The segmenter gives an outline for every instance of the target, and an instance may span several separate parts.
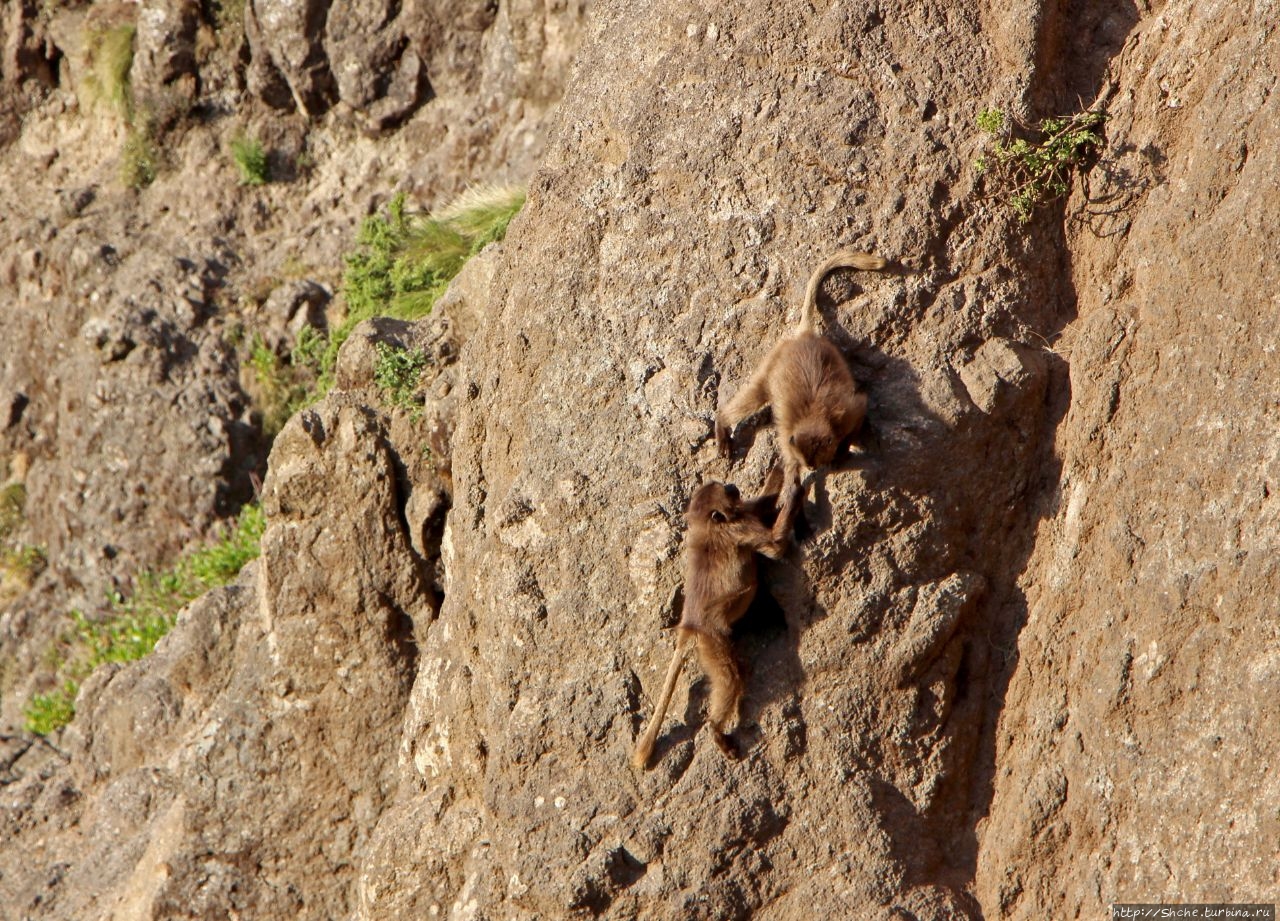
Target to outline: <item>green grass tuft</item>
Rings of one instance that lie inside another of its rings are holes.
[[[26,487],[22,482],[13,482],[0,487],[0,540],[7,539],[25,521]]]
[[[243,25],[245,6],[245,0],[212,0],[211,6],[214,29],[220,32],[229,29],[243,29]]]
[[[37,694],[32,697],[24,709],[25,725],[28,731],[38,735],[44,736],[68,724],[74,716],[74,701],[79,688],[79,682],[68,679],[64,684],[47,694]]]
[[[182,607],[205,591],[231,582],[245,564],[257,557],[266,520],[259,504],[244,506],[236,522],[215,543],[183,555],[171,569],[142,573],[131,596],[112,596],[107,614],[99,619],[91,620],[78,611],[71,612],[72,627],[65,654],[57,656],[60,685],[51,693],[34,695],[24,710],[26,729],[42,736],[66,725],[74,716],[74,699],[83,680],[101,664],[130,662],[146,656],[173,626]]]
[[[144,119],[136,119],[129,129],[121,152],[120,171],[121,182],[128,187],[139,189],[147,187],[155,180],[157,173],[158,152],[149,127]]]
[[[260,141],[243,136],[238,136],[229,143],[232,157],[240,177],[240,184],[250,186],[264,185],[268,180],[268,164],[266,152]]]
[[[446,208],[431,216],[406,212],[404,194],[396,195],[388,204],[385,214],[371,215],[360,227],[355,250],[347,254],[343,288],[347,309],[346,319],[330,336],[320,362],[317,398],[330,389],[338,351],[358,322],[378,316],[414,319],[427,315],[467,260],[489,243],[503,240],[508,226],[525,202],[525,191],[519,186],[482,186],[468,192]]]
[[[160,164],[153,113],[137,106],[133,94],[130,75],[134,57],[135,26],[131,23],[90,30],[85,47],[84,72],[81,82],[84,100],[88,105],[101,106],[115,113],[122,121],[127,131],[120,154],[119,177],[123,185],[137,189],[146,188],[156,179]]]
[[[510,222],[523,206],[526,200],[526,193],[523,187],[515,185],[485,185],[471,188],[448,206],[434,215],[435,220],[453,227],[470,240],[470,252],[474,254],[488,244],[502,239]]]
[[[249,388],[262,415],[262,429],[268,438],[274,438],[292,415],[315,400],[314,391],[325,341],[322,333],[307,325],[299,336],[297,344],[288,358],[283,358],[265,344],[259,335],[254,334],[246,363],[253,377],[254,386]]]
[[[130,73],[133,61],[135,28],[134,24],[123,24],[89,32],[85,52],[85,72],[82,82],[88,101],[92,104],[104,105],[113,110],[128,123],[133,117],[133,103],[130,82]]]
[[[43,548],[29,545],[13,539],[15,534],[24,525],[27,494],[25,485],[20,482],[12,482],[0,487],[0,601],[15,597],[30,588],[35,578],[48,565]]]

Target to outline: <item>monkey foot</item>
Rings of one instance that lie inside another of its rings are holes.
[[[739,760],[742,756],[742,752],[738,744],[732,735],[713,731],[713,737],[717,745],[723,754],[728,758],[732,760]]]

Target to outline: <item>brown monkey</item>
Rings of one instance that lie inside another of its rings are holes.
[[[708,718],[716,743],[725,754],[734,754],[733,743],[725,729],[735,720],[744,684],[730,638],[731,626],[745,614],[756,592],[758,579],[756,552],[777,560],[786,552],[790,522],[775,514],[782,468],[775,468],[766,485],[766,494],[752,501],[743,501],[735,485],[712,482],[702,485],[692,496],[686,514],[688,525],[685,555],[685,603],[677,634],[676,646],[653,717],[635,747],[632,763],[638,770],[646,768],[689,646],[696,643],[700,660],[712,683]],[[789,499],[788,504],[796,510],[800,503]]]
[[[813,272],[806,290],[800,322],[795,333],[781,340],[766,356],[748,382],[718,414],[714,431],[721,456],[732,456],[732,429],[743,419],[767,405],[771,407],[785,469],[785,483],[788,502],[792,499],[803,468],[813,469],[830,464],[841,445],[862,426],[867,404],[866,394],[859,393],[845,359],[838,349],[817,331],[816,291],[827,274],[837,268],[880,270],[887,264],[881,256],[845,249],[826,260]],[[780,517],[789,518],[795,510],[784,507]]]

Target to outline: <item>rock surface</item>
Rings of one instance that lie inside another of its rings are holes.
[[[473,261],[429,323],[367,323],[343,348],[335,394],[290,422],[271,450],[264,559],[234,586],[194,603],[151,659],[96,674],[81,692],[79,717],[52,745],[14,748],[0,806],[0,904],[46,918],[652,918],[1098,918],[1113,901],[1264,900],[1274,881],[1280,793],[1273,781],[1276,569],[1274,330],[1266,305],[1275,259],[1274,35],[1252,28],[1246,14],[1179,3],[1089,9],[976,1],[938,8],[904,2],[822,10],[791,0],[743,9],[661,0],[644,8],[618,1],[598,9],[524,209],[504,242]],[[763,571],[768,590],[739,632],[748,675],[739,761],[726,760],[700,731],[706,684],[686,672],[649,773],[633,773],[627,758],[666,668],[679,603],[682,509],[696,484],[714,476],[756,491],[777,452],[763,419],[731,465],[716,457],[710,419],[793,322],[808,269],[839,245],[874,249],[893,260],[885,273],[836,273],[818,305],[871,402],[867,430],[851,459],[812,478],[803,543]],[[1098,98],[1110,110],[1106,149],[1086,188],[1025,225],[979,192],[977,113],[993,104],[1033,118]],[[379,341],[412,345],[432,356],[419,410],[388,412],[371,371]],[[551,69],[556,19],[503,4],[476,21]],[[437,66],[487,46],[459,15],[415,51],[438,92]],[[119,363],[148,348],[126,313],[108,315],[75,341]],[[316,92],[300,50],[270,57],[292,94]],[[379,91],[335,75],[336,92],[372,100]],[[530,87],[528,66],[480,77]]]
[[[1273,766],[1280,755],[1277,638],[1280,452],[1275,356],[1280,340],[1275,324],[1277,165],[1276,38],[1252,30],[1243,10],[1210,17],[1192,3],[1168,3],[1141,20],[1113,69],[1109,132],[1115,156],[1067,236],[1079,314],[1064,340],[1070,363],[1070,409],[1058,429],[1054,449],[1061,465],[1023,577],[1029,607],[995,747],[995,790],[978,869],[978,890],[991,918],[1088,917],[1109,901],[1269,901],[1278,881],[1274,842],[1280,839],[1280,789]]]
[[[0,609],[0,725],[17,725],[29,694],[47,688],[49,647],[76,608],[92,615],[112,591],[128,591],[138,575],[206,538],[256,492],[270,447],[245,360],[256,339],[285,355],[305,323],[322,329],[331,313],[343,310],[338,282],[361,219],[398,189],[417,207],[439,206],[470,184],[526,179],[543,142],[545,118],[561,92],[570,53],[582,32],[583,6],[523,11],[523,23],[547,35],[540,45],[513,34],[506,16],[453,16],[471,39],[467,56],[436,60],[441,88],[384,120],[378,141],[368,136],[369,123],[398,91],[397,75],[369,69],[378,91],[314,119],[275,111],[252,90],[254,68],[267,65],[238,22],[184,0],[74,6],[4,0],[0,29],[5,51],[0,110],[24,116],[13,138],[1,136],[0,195],[0,448],[0,482],[21,462],[28,496],[26,521],[17,539],[44,550],[49,563],[30,591]],[[134,123],[91,93],[90,50],[102,29],[134,27],[131,81]],[[119,174],[127,143],[148,124],[158,177],[144,190],[123,187]],[[270,183],[260,187],[240,186],[229,146],[234,137],[256,137],[267,150]],[[362,28],[355,9],[314,4],[331,42],[353,41]],[[421,15],[395,18],[395,42],[425,45],[440,38]],[[281,46],[310,41],[306,23],[271,33]]]

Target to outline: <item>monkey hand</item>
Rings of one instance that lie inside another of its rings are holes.
[[[715,424],[715,438],[719,455],[728,460],[732,460],[733,448],[733,439],[729,428],[718,420]]]
[[[804,488],[798,479],[785,486],[784,497],[772,531],[772,536],[775,542],[781,542],[785,548],[785,542],[789,539],[797,517],[803,504]]]

